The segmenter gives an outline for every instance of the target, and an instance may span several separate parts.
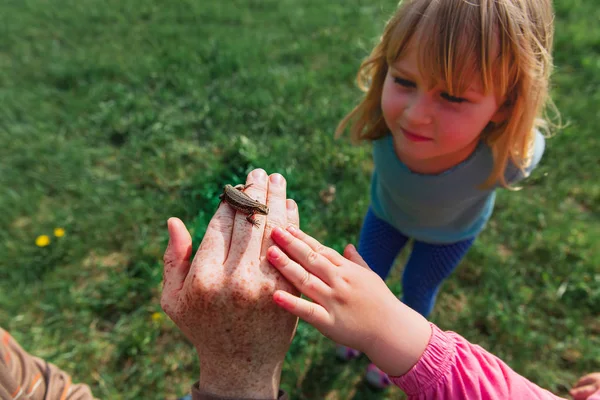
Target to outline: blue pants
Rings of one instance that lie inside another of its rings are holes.
[[[402,282],[403,294],[401,301],[427,318],[433,309],[438,291],[444,279],[446,279],[458,265],[474,242],[475,237],[458,242],[449,244],[431,244],[415,240],[412,251],[403,273]],[[372,270],[385,280],[389,273],[395,259],[410,239],[386,222],[375,216],[369,207],[361,230],[358,251]]]

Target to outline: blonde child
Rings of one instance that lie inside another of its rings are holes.
[[[311,298],[311,302],[279,289],[272,295],[276,304],[314,326],[328,338],[364,352],[377,367],[389,374],[389,378],[407,394],[409,400],[448,399],[454,400],[495,399],[559,399],[555,395],[539,387],[514,371],[505,363],[479,346],[472,344],[457,333],[443,331],[397,299],[377,274],[373,273],[352,245],[347,245],[343,256],[332,249],[322,246],[318,241],[295,228],[276,228],[271,236],[276,244],[267,250],[267,259],[303,294]],[[591,374],[582,378],[570,392],[578,400],[600,400],[600,374]]]
[[[371,141],[373,145],[374,170],[370,190],[371,202],[361,229],[358,251],[372,269],[383,279],[387,277],[396,257],[410,239],[414,242],[402,279],[402,301],[425,317],[431,313],[441,283],[454,271],[492,215],[496,188],[513,185],[528,175],[538,164],[544,151],[544,139],[539,130],[547,127],[541,116],[548,101],[549,77],[552,69],[551,54],[553,31],[553,13],[550,0],[404,0],[387,24],[379,42],[359,70],[358,83],[366,92],[364,98],[340,123],[335,134],[339,136],[348,126],[353,141]],[[372,364],[366,379],[375,386],[385,387],[390,381]],[[348,347],[338,346],[338,354],[346,360],[361,353]]]

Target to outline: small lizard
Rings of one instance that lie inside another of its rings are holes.
[[[234,186],[228,184],[224,187],[223,192],[219,197],[221,200],[226,202],[232,207],[237,210],[247,214],[246,220],[253,224],[255,226],[259,226],[259,223],[253,218],[254,214],[268,215],[269,211],[267,206],[253,199],[243,192],[248,187],[253,184],[249,184],[245,185],[241,184]]]

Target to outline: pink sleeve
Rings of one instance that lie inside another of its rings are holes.
[[[549,392],[539,387],[516,373],[502,361],[479,346],[472,344],[459,335],[453,332],[443,332],[435,325],[431,323],[432,331],[430,341],[425,351],[415,366],[403,376],[389,378],[408,395],[408,399],[420,400],[433,399],[482,399],[486,400],[507,399],[560,399]]]
[[[588,397],[587,400],[600,400],[600,389],[598,389],[598,390]]]

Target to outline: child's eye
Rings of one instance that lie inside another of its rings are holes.
[[[416,84],[415,83],[408,80],[397,77],[395,77],[394,80],[395,83],[401,86],[408,88],[415,88],[416,86]]]
[[[448,93],[443,92],[441,95],[444,99],[452,103],[458,103],[458,104],[462,103],[466,101],[466,99],[449,95]]]

